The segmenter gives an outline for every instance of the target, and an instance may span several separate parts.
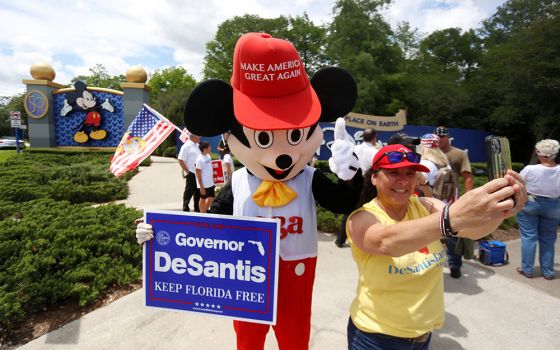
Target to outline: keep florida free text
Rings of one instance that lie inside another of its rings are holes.
[[[188,274],[195,277],[202,276],[213,278],[225,279],[261,283],[266,282],[266,271],[265,267],[258,265],[252,265],[251,260],[247,260],[237,259],[235,263],[229,262],[219,262],[211,260],[206,260],[200,255],[195,253],[187,255],[186,259],[182,257],[171,257],[169,253],[155,250],[154,253],[154,271],[163,273],[171,271],[176,274]],[[179,246],[204,248],[209,249],[225,250],[237,252],[242,252],[245,247],[245,242],[240,241],[216,239],[212,238],[190,237],[180,231],[175,237],[175,243]],[[261,243],[252,241],[255,246]]]
[[[190,284],[184,284],[169,282],[162,282],[154,281],[154,291],[173,293],[183,293],[187,295],[224,299],[234,299],[239,301],[259,303],[265,303],[265,294],[251,291],[236,290],[232,293],[232,289],[229,289],[205,286],[198,286]]]

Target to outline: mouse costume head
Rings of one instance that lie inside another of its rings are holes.
[[[190,131],[203,136],[212,136],[231,131],[228,144],[232,152],[251,173],[264,180],[279,182],[293,178],[303,169],[321,144],[323,137],[319,122],[331,122],[346,115],[354,105],[356,98],[356,84],[346,71],[336,68],[326,68],[319,71],[309,80],[297,51],[290,42],[272,37],[263,33],[249,33],[240,37],[235,47],[231,85],[218,80],[211,80],[201,83],[190,95],[185,108],[185,125]]]

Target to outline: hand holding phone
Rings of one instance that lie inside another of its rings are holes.
[[[507,172],[507,170],[512,169],[511,155],[509,141],[506,137],[490,135],[485,138],[486,145],[487,161],[488,177],[489,181],[500,177],[504,177]]]

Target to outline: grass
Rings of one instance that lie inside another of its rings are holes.
[[[17,154],[16,151],[17,150],[0,150],[0,163],[2,163],[6,161],[9,158]]]

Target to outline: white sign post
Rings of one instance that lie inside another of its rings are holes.
[[[10,114],[11,127],[14,128],[19,128],[21,125],[21,113],[18,111],[11,111]]]
[[[18,111],[11,111],[10,114],[11,128],[15,128],[16,142],[16,152],[18,153],[20,152],[19,145],[19,129],[21,126],[21,113]]]

